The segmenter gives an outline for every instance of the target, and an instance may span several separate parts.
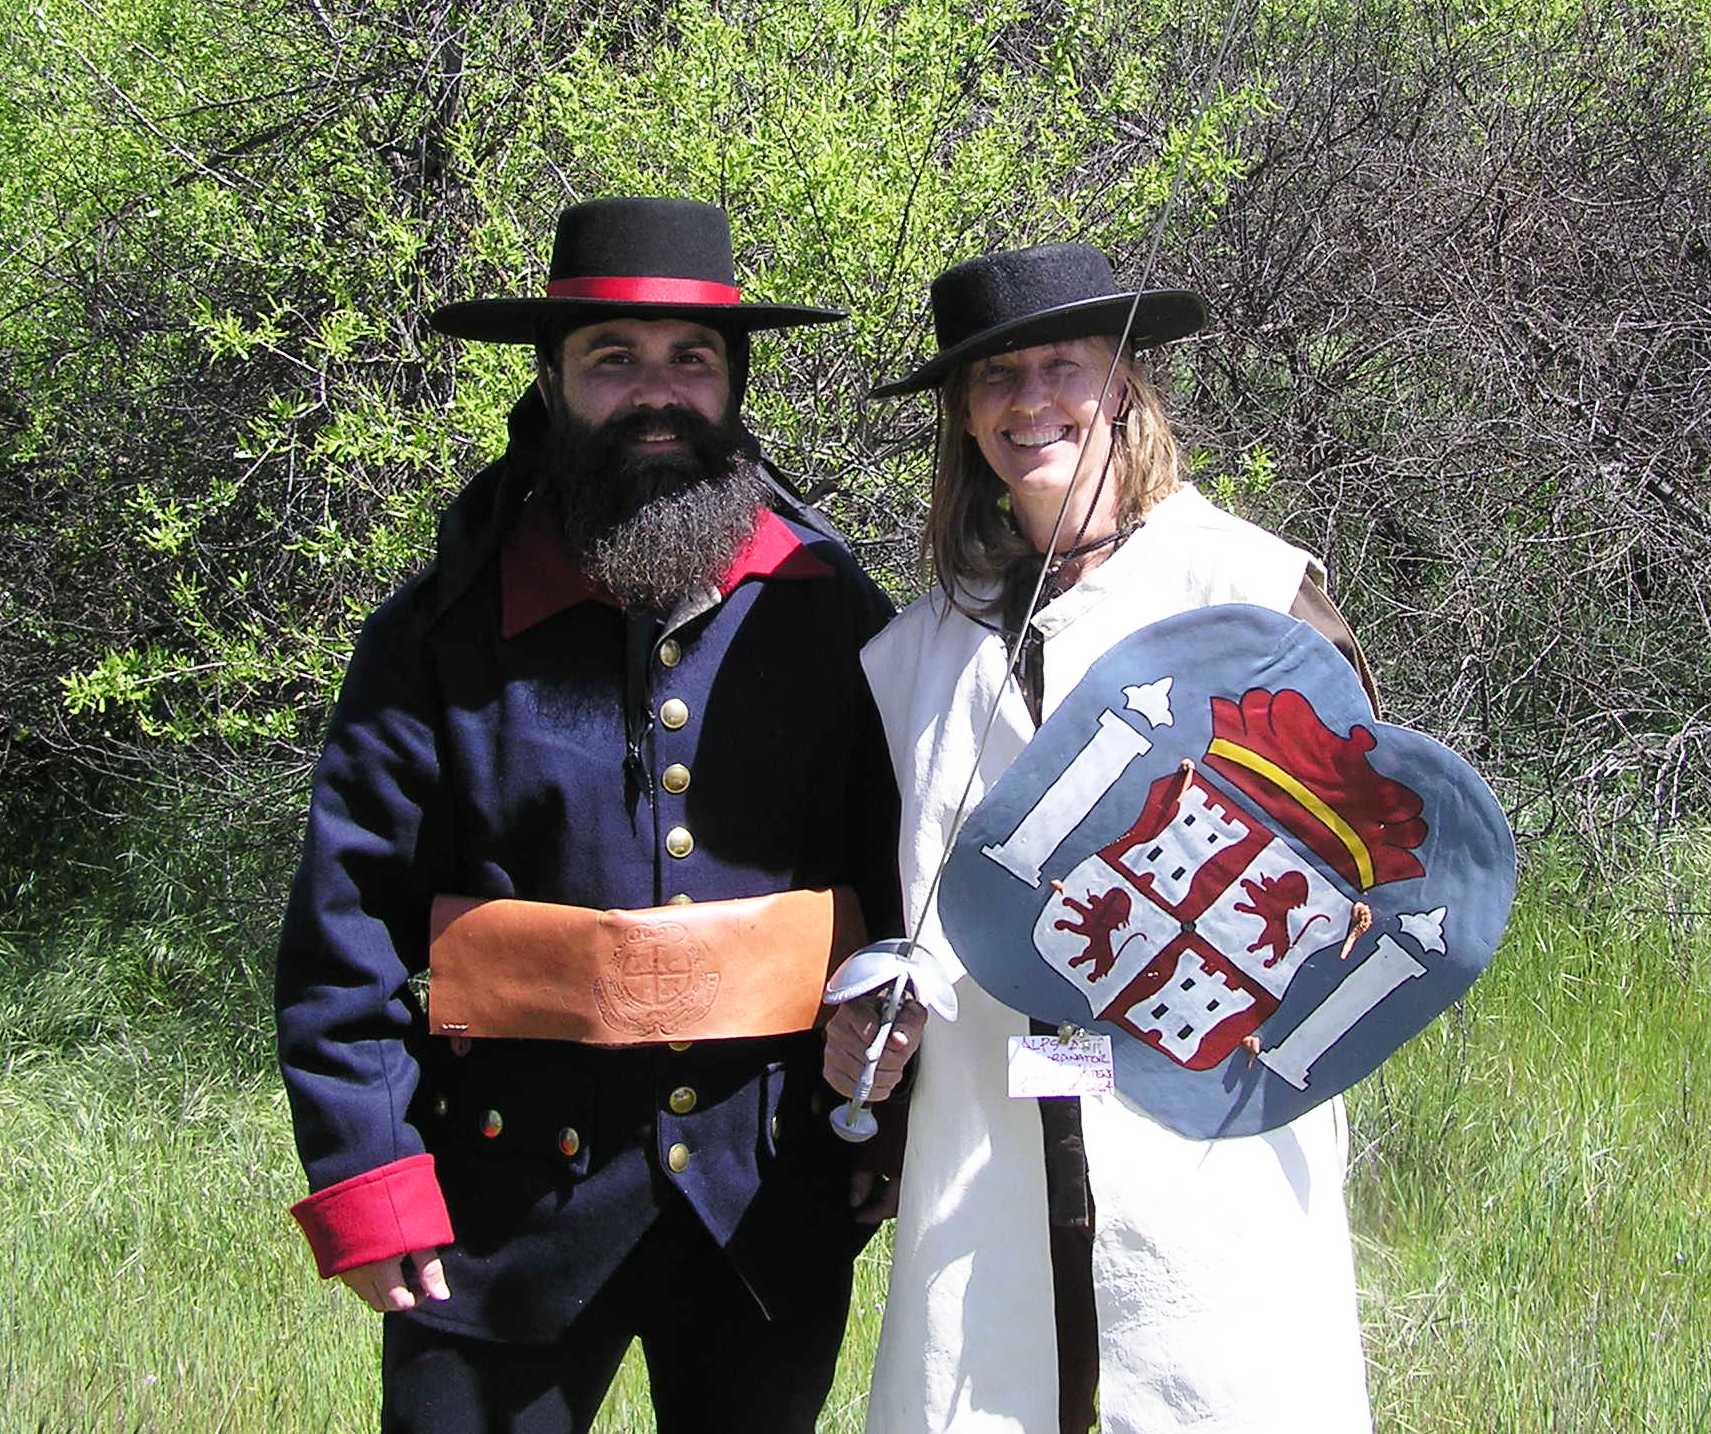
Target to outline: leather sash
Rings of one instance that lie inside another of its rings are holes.
[[[431,916],[429,1026],[433,1035],[562,1040],[601,1045],[779,1035],[815,1026],[829,970],[866,940],[861,910],[853,890],[838,888],[624,911],[505,899],[435,898]]]

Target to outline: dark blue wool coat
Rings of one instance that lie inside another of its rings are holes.
[[[437,562],[372,616],[357,645],[317,771],[304,851],[284,924],[278,968],[279,1052],[311,1195],[299,1212],[324,1273],[443,1239],[442,1192],[454,1239],[443,1251],[452,1300],[422,1303],[414,1318],[494,1339],[546,1340],[561,1333],[671,1199],[683,1196],[773,1318],[786,1317],[816,1270],[848,1265],[865,1234],[845,1213],[849,1156],[826,1129],[820,1035],[606,1049],[552,1042],[474,1041],[462,1055],[427,1030],[412,978],[426,968],[429,907],[436,893],[636,909],[682,894],[699,901],[845,884],[856,887],[872,934],[897,932],[896,792],[881,730],[859,669],[858,650],[889,616],[889,605],[837,541],[772,514],[709,608],[662,632],[646,654],[637,709],[650,715],[626,770],[626,617],[572,573],[527,497],[528,464],[502,461],[474,482],[444,518]],[[674,797],[657,780],[673,762],[690,768],[689,787]],[[667,698],[686,704],[689,720],[673,731],[657,719]],[[687,856],[670,855],[664,838],[675,827],[693,837]],[[693,1090],[693,1109],[674,1114],[671,1092]],[[690,1154],[681,1173],[666,1158],[680,1143]]]

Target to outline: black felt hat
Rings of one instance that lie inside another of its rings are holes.
[[[872,389],[870,397],[891,397],[937,387],[958,365],[995,354],[1075,338],[1122,334],[1134,306],[1130,343],[1137,348],[1181,337],[1200,329],[1206,318],[1201,296],[1186,290],[1119,291],[1108,258],[1088,244],[1069,243],[1037,246],[972,259],[946,270],[931,284],[931,301],[939,352],[904,378]]]
[[[547,328],[614,317],[685,318],[724,330],[748,331],[832,322],[848,317],[843,312],[809,307],[744,302],[735,281],[729,225],[725,212],[717,206],[686,200],[651,198],[611,198],[584,202],[565,210],[559,219],[545,297],[471,300],[444,306],[429,316],[433,328],[452,337],[530,344]]]

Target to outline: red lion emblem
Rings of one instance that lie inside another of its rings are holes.
[[[1240,882],[1250,901],[1235,904],[1234,910],[1259,916],[1263,924],[1262,934],[1246,949],[1250,953],[1258,952],[1263,947],[1270,946],[1273,954],[1264,961],[1264,966],[1269,969],[1285,958],[1289,951],[1314,920],[1330,920],[1323,912],[1314,913],[1292,939],[1289,930],[1289,915],[1309,899],[1309,883],[1300,871],[1290,871],[1276,878],[1261,875],[1257,880],[1245,879]]]
[[[1068,964],[1073,968],[1092,961],[1093,967],[1087,975],[1088,982],[1097,982],[1108,973],[1116,959],[1111,943],[1112,934],[1127,922],[1131,913],[1131,899],[1126,891],[1116,888],[1101,894],[1091,894],[1090,904],[1084,904],[1065,894],[1063,900],[1076,914],[1080,922],[1059,918],[1053,929],[1067,931],[1087,938],[1087,947],[1080,955],[1070,958]]]

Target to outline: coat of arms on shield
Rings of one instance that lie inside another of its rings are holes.
[[[1038,1019],[1093,1027],[1112,1035],[1119,1092],[1189,1136],[1248,1134],[1280,1125],[1360,1079],[1467,990],[1497,948],[1514,890],[1514,841],[1494,796],[1468,764],[1428,736],[1377,722],[1352,669],[1309,625],[1265,609],[1233,604],[1194,611],[1133,633],[1096,663],[968,820],[946,870],[939,906],[948,938],[971,975],[1000,1000]]]

